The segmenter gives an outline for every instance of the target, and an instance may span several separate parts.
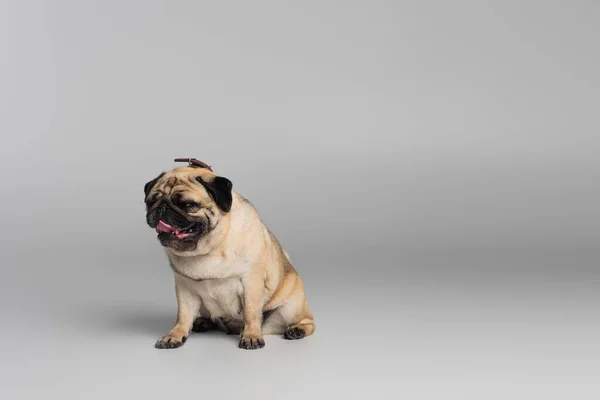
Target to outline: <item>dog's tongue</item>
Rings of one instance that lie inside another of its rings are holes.
[[[180,231],[166,223],[161,220],[160,219],[156,227],[156,232],[161,233],[169,233],[169,234],[173,233],[180,239],[181,239],[189,235],[188,233],[184,233]]]
[[[167,224],[161,220],[160,219],[156,227],[156,232],[161,233],[168,233],[177,232],[177,230],[171,226]]]

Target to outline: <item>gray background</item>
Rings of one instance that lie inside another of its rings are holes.
[[[286,399],[326,398],[491,399],[597,399],[600,395],[599,226],[600,182],[599,95],[600,6],[595,1],[301,1],[205,2],[193,1],[20,1],[0,2],[0,153],[2,234],[0,398],[151,398],[188,397]],[[175,351],[154,350],[153,343],[172,326],[176,310],[172,276],[153,232],[144,224],[143,184],[174,165],[172,158],[192,156],[208,162],[256,205],[265,222],[278,235],[304,279],[318,326],[315,336],[293,343],[271,335],[263,351],[239,351],[236,339],[219,334],[193,335],[184,347]]]

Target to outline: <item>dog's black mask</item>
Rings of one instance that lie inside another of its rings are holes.
[[[208,221],[202,218],[192,218],[175,209],[165,201],[164,201],[147,212],[147,222],[149,226],[156,229],[158,233],[158,239],[163,246],[172,248],[178,251],[190,251],[196,248],[197,243],[201,236],[207,233],[209,226]]]

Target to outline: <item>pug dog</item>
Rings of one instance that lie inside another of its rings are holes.
[[[174,275],[178,310],[176,323],[170,331],[155,343],[155,347],[161,349],[179,348],[186,342],[190,331],[201,332],[217,329],[240,336],[238,348],[257,349],[265,347],[264,335],[282,335],[286,339],[300,339],[315,333],[315,324],[306,297],[302,280],[292,265],[289,257],[271,231],[265,226],[252,204],[234,190],[230,180],[213,172],[209,166],[194,159],[188,165],[164,172],[144,186],[147,224],[156,231],[158,240],[163,247]]]

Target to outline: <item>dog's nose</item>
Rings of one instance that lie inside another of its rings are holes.
[[[168,206],[167,205],[167,204],[163,202],[159,207],[157,213],[159,219],[163,219],[162,218],[166,211]]]

